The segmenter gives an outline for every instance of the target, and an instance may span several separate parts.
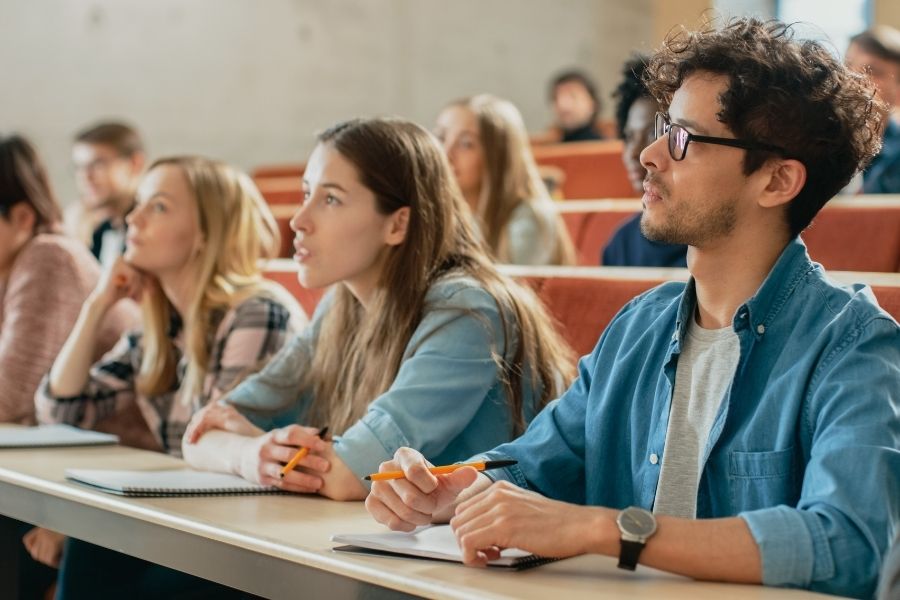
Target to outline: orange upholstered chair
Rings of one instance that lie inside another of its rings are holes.
[[[598,266],[601,252],[618,227],[625,221],[641,210],[641,200],[629,199],[627,200],[603,200],[572,202],[562,202],[555,204],[567,226],[578,256],[578,264],[582,266]]]
[[[605,141],[585,142],[534,146],[533,151],[536,162],[540,165],[552,166],[561,169],[566,176],[562,184],[562,196],[567,199],[621,198],[634,197],[634,192],[621,159],[622,147],[622,140],[603,140]]]
[[[504,273],[528,284],[538,294],[563,336],[580,356],[591,352],[606,327],[622,307],[638,295],[666,281],[685,281],[689,276],[687,269],[667,269],[612,267],[537,267],[502,265],[501,269]],[[900,274],[835,271],[829,274],[833,279],[844,284],[865,283],[871,285],[879,304],[896,319],[900,319]],[[283,285],[296,297],[308,314],[312,314],[324,291],[303,288],[297,281],[295,264],[287,260],[275,260],[268,263],[264,271],[267,277]]]
[[[810,256],[829,270],[865,271],[870,272],[900,272],[900,196],[859,196],[832,200],[822,209],[808,229],[801,235],[808,247]]]
[[[841,270],[867,272],[900,272],[900,196],[859,196],[832,200],[819,213],[813,223],[802,235],[812,258],[829,270]],[[578,264],[584,266],[599,265],[601,252],[619,225],[642,208],[640,200],[602,200],[556,203],[557,208],[567,226],[578,254]]]
[[[286,163],[284,164],[277,164],[260,166],[253,170],[251,174],[254,179],[273,178],[289,177],[300,178],[305,170],[305,163]]]
[[[263,178],[256,178],[254,181],[266,202],[271,205],[282,204],[297,206],[301,201],[303,197],[301,176],[283,176],[285,177]]]

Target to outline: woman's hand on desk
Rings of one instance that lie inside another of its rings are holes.
[[[463,468],[446,475],[434,475],[427,470],[433,466],[418,451],[408,448],[401,448],[396,452],[393,460],[380,464],[379,472],[394,471],[403,471],[405,478],[373,482],[371,492],[366,499],[366,508],[376,520],[394,530],[411,531],[419,526],[445,520],[451,516],[453,506],[464,490],[474,493],[488,485],[490,481],[487,477],[481,476],[473,468]]]
[[[245,436],[258,436],[264,434],[263,430],[256,427],[233,406],[216,402],[209,404],[194,415],[187,427],[184,437],[189,444],[194,444],[207,432],[211,430],[221,430]]]
[[[324,451],[318,452],[319,456],[327,460],[331,466],[327,473],[322,473],[323,485],[317,492],[323,496],[340,501],[364,500],[369,492],[361,481],[358,475],[352,471],[334,450],[334,443],[327,443]]]
[[[23,538],[23,542],[27,550],[33,559],[50,567],[58,569],[66,536],[44,528],[36,527],[26,533]]]
[[[323,484],[322,476],[332,468],[330,462],[320,454],[327,452],[328,444],[319,438],[317,428],[293,425],[277,429],[253,439],[247,446],[242,455],[240,473],[244,478],[264,485],[277,487],[284,490],[301,493],[314,493],[319,491]],[[302,468],[289,471],[282,479],[281,471],[301,447],[309,448],[310,452],[297,465]]]

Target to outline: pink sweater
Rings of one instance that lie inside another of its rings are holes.
[[[57,234],[40,234],[31,240],[18,254],[5,281],[0,280],[0,390],[0,422],[31,424],[35,422],[34,397],[41,378],[47,373],[74,324],[85,300],[96,285],[100,274],[100,267],[88,250],[78,241]],[[139,311],[135,304],[129,301],[119,303],[110,311],[101,330],[95,356],[99,356],[112,347],[123,332],[139,323]],[[133,425],[133,419],[122,415],[123,420]],[[103,429],[120,429],[112,425]]]

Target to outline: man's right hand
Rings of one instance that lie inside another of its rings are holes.
[[[366,499],[366,508],[376,520],[394,530],[411,531],[419,526],[449,519],[459,495],[476,481],[479,472],[470,467],[461,468],[447,475],[434,475],[427,470],[432,466],[418,451],[408,448],[400,448],[395,454],[393,460],[382,462],[378,472],[401,471],[405,474],[405,479],[399,479],[373,482],[371,492]]]

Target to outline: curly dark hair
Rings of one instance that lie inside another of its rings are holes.
[[[806,183],[786,209],[791,235],[796,235],[806,228],[824,204],[844,187],[858,170],[865,167],[880,149],[887,108],[875,99],[875,88],[868,79],[847,69],[820,43],[808,40],[795,41],[791,26],[775,20],[763,21],[752,18],[733,19],[720,29],[708,28],[698,32],[678,31],[672,33],[649,62],[644,78],[651,93],[659,101],[661,111],[667,111],[674,93],[688,76],[699,71],[728,76],[730,82],[727,90],[720,95],[717,117],[736,137],[765,143],[785,149],[784,156],[801,161],[807,172]],[[749,175],[777,155],[767,151],[749,150],[744,160],[744,172]]]
[[[634,102],[641,98],[653,98],[643,79],[649,57],[641,54],[636,54],[624,64],[621,72],[623,79],[614,91],[613,96],[616,100],[615,117],[620,138],[625,138],[625,127],[630,109]]]

